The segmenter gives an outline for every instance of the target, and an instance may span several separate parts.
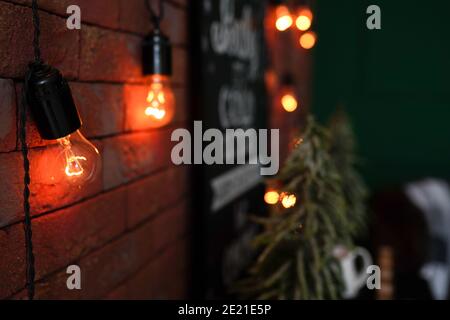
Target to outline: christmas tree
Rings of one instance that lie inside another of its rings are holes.
[[[347,118],[341,114],[334,117],[329,128],[319,125],[312,117],[308,118],[304,133],[274,181],[268,181],[269,186],[276,186],[277,191],[272,190],[272,197],[276,195],[274,210],[269,217],[254,217],[254,220],[263,226],[263,232],[254,239],[254,243],[261,251],[245,279],[239,282],[235,288],[243,298],[269,299],[338,299],[342,290],[341,272],[333,254],[333,249],[339,244],[351,249],[355,235],[364,226],[366,188],[355,168],[356,163],[354,138]]]

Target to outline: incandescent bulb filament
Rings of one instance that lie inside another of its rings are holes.
[[[168,76],[158,75],[151,75],[148,80],[148,91],[146,99],[146,103],[144,111],[145,116],[152,120],[155,124],[160,125],[164,125],[170,122],[174,116],[175,102],[175,98],[170,83]]]
[[[147,97],[146,101],[150,104],[145,110],[145,115],[154,117],[159,120],[163,119],[166,113],[166,112],[163,108],[166,102],[166,98],[164,93],[162,90],[164,86],[160,83],[152,83],[149,91]]]
[[[65,173],[68,177],[77,176],[81,176],[84,171],[81,161],[87,161],[87,158],[83,156],[79,156],[75,155],[72,149],[71,143],[69,139],[70,136],[68,136],[57,140],[64,149],[65,161],[66,159]]]

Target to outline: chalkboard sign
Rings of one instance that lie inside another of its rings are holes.
[[[263,28],[265,8],[264,1],[258,0],[202,0],[196,1],[195,15],[196,27],[193,31],[193,39],[198,39],[194,65],[191,72],[193,81],[197,83],[193,102],[197,107],[195,118],[202,121],[203,131],[209,128],[216,128],[223,132],[227,129],[260,129],[267,128],[266,98],[264,81],[265,47]],[[248,242],[257,231],[257,227],[248,221],[248,214],[260,214],[264,211],[263,198],[264,187],[259,165],[245,164],[236,165],[230,164],[197,166],[194,180],[198,183],[194,191],[198,212],[193,212],[197,219],[195,233],[197,240],[194,245],[197,252],[194,268],[197,273],[194,285],[200,292],[198,296],[210,298],[227,297],[229,286],[240,276],[252,259],[252,251]],[[232,158],[245,153],[248,160],[251,156],[248,145],[242,149],[236,148]]]

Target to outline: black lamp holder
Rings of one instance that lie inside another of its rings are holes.
[[[143,74],[146,75],[154,75],[154,74],[171,76],[172,72],[172,50],[170,41],[168,37],[163,34],[159,28],[156,28],[144,39],[142,49],[142,58]]]
[[[149,13],[151,22],[153,26],[153,31],[144,39],[142,49],[142,57],[143,75],[163,75],[170,76],[172,73],[172,52],[170,40],[167,36],[163,34],[160,27],[160,23],[164,16],[164,5],[162,0],[159,0],[159,11],[158,15],[147,0],[144,0]]]
[[[38,64],[33,67],[29,78],[26,84],[26,94],[29,106],[37,127],[43,139],[52,140],[64,137],[78,130],[81,126],[81,120],[73,99],[70,88],[67,82],[63,77],[59,70],[46,64]]]

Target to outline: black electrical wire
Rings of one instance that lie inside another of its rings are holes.
[[[29,197],[30,197],[30,191],[29,186],[31,181],[30,176],[30,162],[28,156],[28,148],[26,138],[27,99],[27,91],[30,78],[33,72],[42,64],[40,46],[39,42],[40,38],[40,23],[37,0],[32,0],[32,7],[34,34],[33,44],[34,52],[34,62],[30,64],[29,69],[25,77],[22,92],[21,106],[20,109],[19,134],[21,145],[21,150],[23,158],[24,178],[23,203],[24,215],[24,224],[26,255],[26,282],[27,292],[29,300],[34,300],[35,288],[34,282],[35,278],[35,262],[33,250],[32,235],[32,228]]]
[[[164,9],[163,0],[158,0],[159,8],[159,14],[157,14],[150,4],[149,1],[150,0],[145,0],[146,7],[150,15],[151,20],[153,25],[155,29],[159,30],[160,28],[160,23],[161,21],[164,17]]]

